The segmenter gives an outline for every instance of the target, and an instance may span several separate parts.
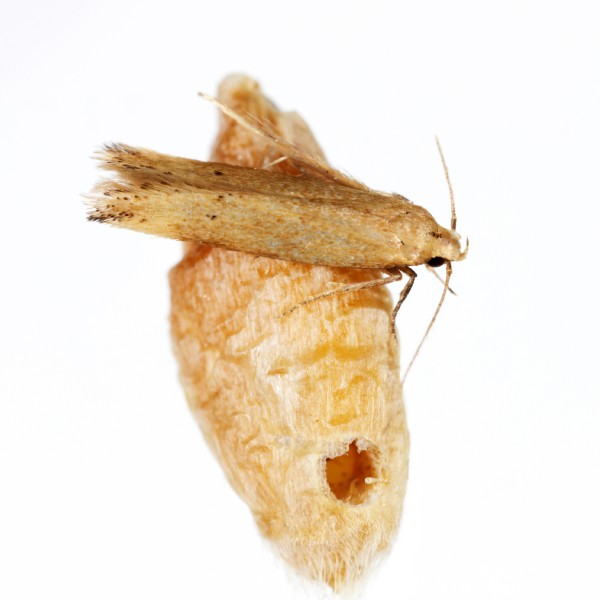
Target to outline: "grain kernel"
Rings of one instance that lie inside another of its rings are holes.
[[[287,562],[306,577],[325,583],[336,590],[348,589],[362,578],[373,560],[390,547],[398,528],[406,485],[409,442],[399,380],[397,343],[388,330],[392,306],[389,292],[381,287],[333,296],[307,305],[284,318],[278,318],[288,307],[324,290],[330,283],[353,284],[380,277],[380,271],[312,266],[267,258],[187,242],[183,259],[171,272],[173,342],[188,403],[206,439],[219,460],[233,488],[249,506],[260,529]],[[219,100],[268,123],[279,136],[314,154],[323,155],[307,126],[297,114],[278,112],[251,79],[234,75],[221,83]],[[223,117],[212,159],[218,162],[258,167],[275,163],[282,154],[227,117]],[[270,167],[275,171],[297,174],[292,164],[285,160]]]

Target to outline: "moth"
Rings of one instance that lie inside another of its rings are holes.
[[[276,135],[265,122],[239,112],[207,94],[200,94],[229,117],[281,154],[277,162],[287,161],[298,174],[270,170],[269,166],[254,168],[181,158],[119,144],[106,145],[99,153],[100,167],[113,173],[113,179],[99,183],[91,196],[90,220],[187,242],[194,242],[255,255],[311,265],[382,270],[385,277],[324,292],[291,307],[290,312],[303,304],[334,294],[388,284],[408,276],[392,315],[391,326],[393,332],[396,314],[412,288],[416,275],[412,267],[425,264],[430,267],[446,266],[445,292],[449,284],[452,262],[466,258],[468,244],[462,251],[453,202],[451,229],[439,225],[427,210],[398,194],[376,191],[335,169],[322,158]]]

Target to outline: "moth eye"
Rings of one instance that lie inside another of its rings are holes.
[[[427,261],[427,265],[431,267],[437,267],[441,266],[446,263],[446,259],[445,259],[441,257],[435,257]]]

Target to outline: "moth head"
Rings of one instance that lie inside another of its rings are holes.
[[[460,261],[465,259],[468,253],[469,242],[467,238],[466,246],[464,250],[460,252],[457,258],[451,259],[440,256],[435,256],[427,261],[425,264],[429,267],[436,268],[444,265],[448,263],[446,262]]]
[[[456,260],[462,260],[466,255],[466,251],[461,250],[460,236],[454,229],[447,229],[432,221],[431,228],[427,235],[427,242],[423,244],[423,248],[427,250],[422,258],[422,263],[430,267],[440,267],[448,262],[453,262]]]

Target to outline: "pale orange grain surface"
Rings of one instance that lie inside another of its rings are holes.
[[[363,577],[371,563],[389,548],[397,532],[406,485],[409,444],[399,378],[397,344],[388,331],[392,302],[388,291],[381,287],[333,296],[301,307],[286,317],[281,316],[288,308],[339,283],[354,283],[380,278],[379,271],[338,269],[297,264],[187,243],[183,260],[171,271],[173,343],[187,400],[199,425],[233,487],[250,508],[262,533],[293,568],[310,579],[321,581],[338,590],[350,588]],[[269,123],[275,133],[315,154],[322,154],[307,126],[295,113],[281,113],[264,97],[255,81],[243,76],[230,76],[221,85],[218,99],[242,113],[247,112]],[[246,166],[263,167],[279,157],[277,151],[224,116],[211,160]],[[285,161],[271,168],[295,173]]]

